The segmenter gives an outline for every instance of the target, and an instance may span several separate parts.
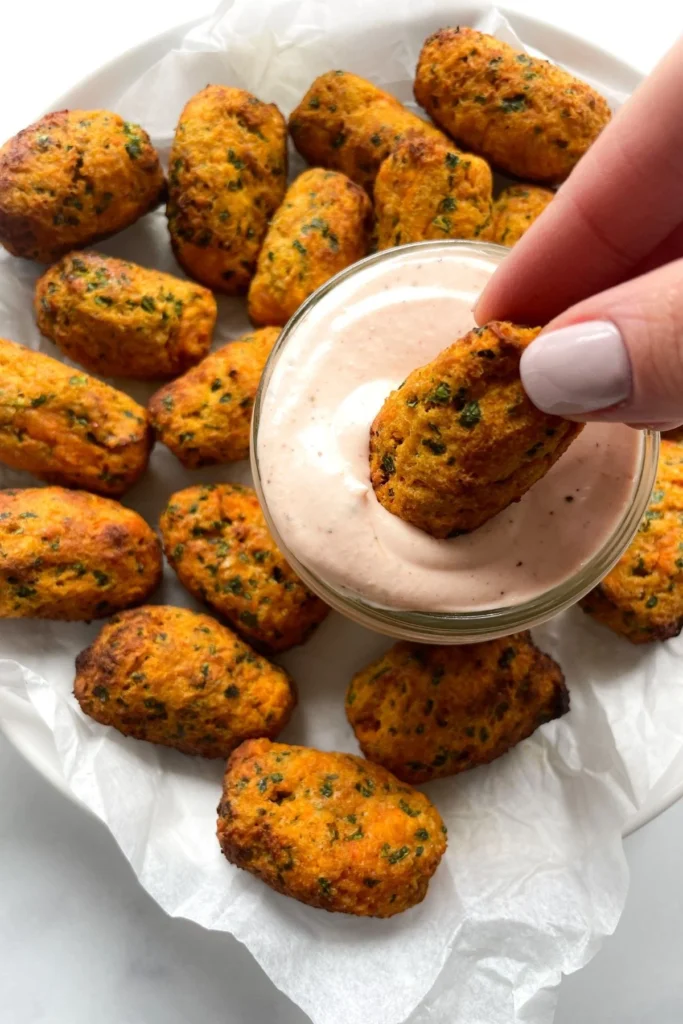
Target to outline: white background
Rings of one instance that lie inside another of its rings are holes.
[[[208,933],[185,921],[168,919],[139,887],[130,868],[103,827],[52,790],[0,737],[0,1020],[5,1024],[306,1024],[304,1016],[280,996],[243,948],[228,936]],[[555,1024],[683,1024],[683,801],[625,842],[632,875],[630,896],[618,932],[586,969],[563,982]],[[14,0],[1,4],[0,136],[6,137],[32,120],[75,82],[130,47],[172,25],[209,12],[214,0],[116,0],[115,4],[80,0]],[[593,41],[646,73],[683,29],[683,10],[670,0],[651,0],[645,5],[604,0],[517,0],[506,8],[534,15]]]

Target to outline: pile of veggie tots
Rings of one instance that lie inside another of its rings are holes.
[[[366,759],[273,742],[296,709],[295,683],[270,657],[304,642],[329,610],[299,579],[271,538],[253,490],[231,483],[191,486],[170,496],[156,533],[139,515],[117,501],[144,475],[156,439],[189,469],[246,459],[255,392],[280,328],[318,286],[371,251],[426,239],[471,238],[513,245],[553,198],[552,186],[564,180],[610,118],[607,102],[591,88],[559,68],[468,28],[446,29],[426,39],[417,65],[414,96],[432,120],[424,120],[370,82],[342,70],[318,76],[286,123],[278,108],[238,88],[212,84],[191,98],[179,117],[166,180],[147,132],[107,110],[52,112],[11,139],[0,149],[0,242],[11,255],[48,264],[34,291],[38,330],[82,370],[11,341],[0,340],[0,461],[49,485],[0,491],[0,617],[69,620],[108,618],[97,638],[77,659],[74,693],[85,714],[128,735],[202,757],[229,758],[218,813],[218,840],[227,858],[277,890],[313,906],[364,916],[391,916],[420,902],[446,848],[446,828],[429,798],[411,787],[488,762],[569,708],[561,669],[524,634],[453,648],[400,642],[350,680],[345,710]],[[662,443],[659,480],[646,519],[630,551],[584,604],[588,612],[635,643],[674,636],[683,624],[680,444],[672,437]],[[189,280],[100,254],[88,247],[130,225],[165,200],[172,251]],[[213,292],[245,296],[254,331],[210,353],[217,309]],[[147,603],[162,575],[162,549],[179,580],[213,615]],[[143,407],[100,376],[164,382]],[[311,167],[287,185],[287,133]],[[516,179],[494,198],[492,167]]]

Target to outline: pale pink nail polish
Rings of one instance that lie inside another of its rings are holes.
[[[539,336],[523,353],[520,369],[523,385],[532,402],[539,408],[548,413],[566,416],[579,415],[607,408],[628,399],[631,394],[632,379],[630,361],[626,347],[617,326],[608,321],[588,321],[553,330]]]

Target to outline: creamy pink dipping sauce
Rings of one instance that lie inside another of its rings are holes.
[[[390,259],[368,265],[327,292],[296,326],[274,367],[262,405],[257,451],[263,492],[270,515],[286,548],[316,575],[338,589],[385,608],[429,612],[460,612],[513,606],[538,596],[576,573],[612,535],[632,497],[640,456],[641,434],[620,424],[588,425],[556,466],[519,501],[471,534],[440,541],[394,517],[378,503],[369,480],[368,448],[369,428],[385,397],[415,368],[426,363],[475,325],[471,309],[497,264],[490,257],[443,246],[426,250],[404,249]]]

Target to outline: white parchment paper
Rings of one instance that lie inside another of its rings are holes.
[[[585,963],[615,926],[626,896],[627,872],[620,839],[622,826],[683,746],[683,690],[678,679],[683,641],[635,650],[573,610],[536,631],[536,641],[562,664],[572,696],[572,711],[490,766],[427,787],[449,826],[449,849],[422,905],[390,921],[358,920],[314,910],[274,893],[222,859],[214,834],[222,767],[123,737],[82,716],[71,695],[75,655],[94,638],[99,625],[0,622],[0,720],[22,698],[50,728],[67,785],[108,826],[148,892],[169,913],[233,935],[246,944],[274,982],[318,1024],[550,1024],[558,979]],[[412,78],[421,43],[429,32],[445,24],[470,23],[520,44],[500,14],[432,0],[343,0],[229,0],[122,93],[98,79],[98,101],[147,127],[165,159],[180,110],[190,95],[211,81],[245,87],[289,113],[316,74],[338,66],[367,76],[412,105]],[[328,749],[357,750],[343,712],[343,694],[351,674],[390,643],[333,614],[306,646],[281,658],[299,683],[300,705],[283,738]],[[125,499],[153,523],[173,490],[201,480],[249,480],[246,464],[190,474],[159,445],[153,455],[149,474]],[[36,331],[30,307],[37,266],[0,255],[0,334],[55,354]],[[177,274],[160,210],[100,248]],[[221,299],[217,344],[248,327],[241,302]],[[168,570],[156,601],[196,607]],[[1,470],[0,486],[33,484],[24,474]],[[150,387],[116,382],[144,402]],[[624,98],[597,80],[616,106]]]

